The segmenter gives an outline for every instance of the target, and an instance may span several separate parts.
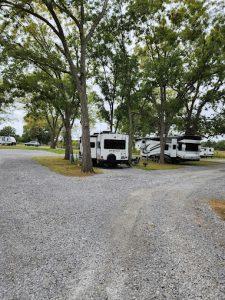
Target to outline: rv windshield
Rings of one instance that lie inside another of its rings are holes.
[[[126,141],[124,140],[117,140],[105,139],[104,142],[104,149],[125,149],[126,147]]]

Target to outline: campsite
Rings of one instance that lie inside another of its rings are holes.
[[[225,300],[225,7],[224,0],[78,0],[0,0],[0,300],[168,300]]]

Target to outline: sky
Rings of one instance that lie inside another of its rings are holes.
[[[5,126],[11,126],[15,128],[18,135],[21,135],[23,132],[23,127],[24,123],[23,119],[25,114],[24,110],[22,109],[22,105],[17,104],[15,107],[11,108],[12,109],[5,114],[3,116],[5,120],[6,121],[1,121],[0,125],[0,129],[1,129]]]
[[[16,129],[16,133],[21,136],[23,133],[24,120],[23,119],[25,115],[25,112],[21,104],[17,103],[13,108],[4,115],[5,121],[0,122],[0,129],[1,129],[5,126],[11,126]],[[91,128],[91,134],[95,132],[99,132],[105,130],[109,130],[107,124],[98,120],[93,128]],[[73,137],[74,139],[78,139],[81,135],[81,129],[80,122],[76,120],[73,132]]]

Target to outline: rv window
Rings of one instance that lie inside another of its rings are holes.
[[[173,145],[173,150],[176,150],[176,145]]]
[[[95,148],[95,142],[90,142],[90,146],[91,148]]]
[[[125,149],[126,147],[126,141],[124,140],[111,140],[107,139],[105,140],[104,141],[104,148],[107,149]]]
[[[165,146],[165,150],[168,150],[169,149],[169,145],[167,143]]]
[[[186,151],[190,151],[197,152],[199,151],[198,146],[198,144],[194,144],[188,143],[186,145]]]

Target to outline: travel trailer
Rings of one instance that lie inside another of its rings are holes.
[[[201,141],[201,137],[197,136],[186,136],[184,135],[182,136],[167,137],[165,148],[165,160],[169,162],[193,161],[198,161],[200,158],[200,151],[201,147],[200,145]],[[160,137],[146,137],[148,138],[137,139],[136,143],[136,147],[140,149],[140,153],[142,157],[153,159],[154,161],[158,161],[160,156]]]
[[[128,135],[124,134],[113,133],[106,131],[102,131],[104,132],[92,134],[90,138],[91,155],[94,165],[102,163],[106,163],[109,165],[124,164],[128,164],[128,155],[129,139]],[[82,139],[80,139],[80,156],[82,160],[83,151]]]
[[[13,146],[11,145],[16,145],[16,139],[14,137],[8,136],[1,136],[0,139],[0,145],[9,145]]]
[[[215,156],[214,155],[214,148],[208,147],[201,147],[200,156],[202,158],[206,158]]]

